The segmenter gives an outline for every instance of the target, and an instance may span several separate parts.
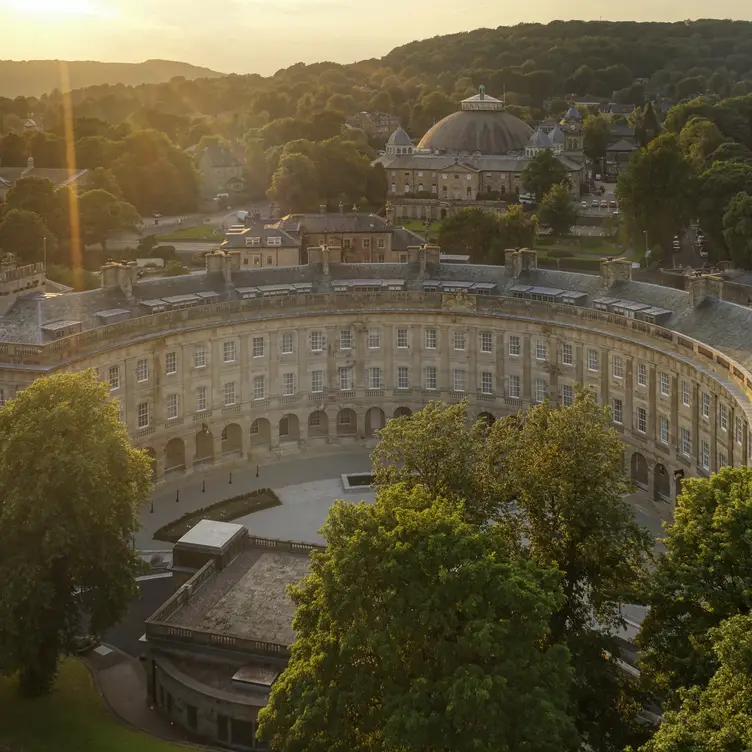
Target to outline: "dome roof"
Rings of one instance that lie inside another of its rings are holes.
[[[476,110],[464,109],[448,116],[432,127],[423,137],[418,145],[419,149],[490,154],[500,155],[516,151],[523,151],[528,142],[533,131],[526,123],[514,116],[501,110]]]
[[[389,137],[387,144],[393,146],[413,146],[412,141],[409,136],[403,128],[399,127]]]
[[[558,125],[552,129],[549,135],[550,140],[552,144],[564,144],[566,140],[564,130]]]
[[[579,121],[582,119],[581,113],[579,111],[574,105],[566,112],[565,119],[573,119]]]
[[[542,130],[538,130],[529,138],[528,146],[538,148],[549,148],[552,142],[546,134]]]

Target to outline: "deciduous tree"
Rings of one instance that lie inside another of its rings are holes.
[[[86,617],[89,632],[97,638],[122,616],[135,589],[134,576],[139,568],[131,539],[138,526],[138,510],[150,489],[150,463],[145,453],[133,448],[105,385],[91,371],[40,378],[0,410],[0,547],[0,670],[19,674],[21,692],[28,695],[47,693],[53,686],[59,656],[69,650]]]
[[[272,183],[268,193],[269,198],[276,202],[288,212],[298,212],[315,211],[318,204],[318,181],[315,164],[310,158],[302,154],[290,154],[282,157],[272,179]]]
[[[553,185],[549,192],[544,195],[539,212],[539,218],[541,223],[550,227],[555,236],[560,236],[568,233],[577,220],[578,212],[571,195],[569,188],[563,184]]]
[[[610,124],[602,115],[590,115],[585,118],[583,125],[583,149],[585,154],[593,163],[593,169],[597,172],[602,172],[602,163],[605,158],[610,139]]]
[[[534,195],[538,204],[552,186],[561,183],[568,177],[566,169],[563,165],[555,156],[551,150],[546,149],[537,153],[524,168],[521,177],[523,187]]]
[[[40,215],[32,211],[21,209],[12,209],[5,214],[0,222],[0,249],[4,253],[14,253],[20,263],[31,263],[43,260],[45,239],[47,244],[47,249],[51,253],[55,250],[56,238]]]
[[[745,269],[752,269],[752,195],[745,192],[740,192],[730,202],[723,217],[723,235],[730,252],[732,260],[735,266]]]
[[[471,207],[457,212],[442,221],[439,231],[438,244],[448,253],[468,255],[472,263],[487,263],[491,256],[494,249],[500,238],[500,227],[497,215],[481,207]]]
[[[576,748],[577,736],[567,711],[570,672],[567,649],[547,643],[548,621],[561,603],[557,572],[551,568],[538,566],[520,556],[497,527],[480,528],[465,521],[458,504],[433,495],[425,486],[382,488],[374,505],[335,502],[324,529],[327,551],[313,556],[311,574],[291,592],[298,609],[293,623],[297,633],[289,665],[273,687],[268,705],[259,713],[259,735],[283,752],[350,752],[420,750],[488,751],[533,749],[552,752]]]
[[[116,232],[125,230],[134,231],[142,225],[142,221],[136,209],[130,204],[117,198],[105,190],[97,189],[85,192],[79,197],[78,202],[82,236],[86,244],[100,243],[102,250],[106,250],[107,239]]]
[[[674,693],[681,688],[707,685],[717,668],[709,632],[727,618],[749,613],[752,588],[752,541],[748,531],[752,529],[752,467],[726,468],[706,479],[688,479],[684,481],[672,524],[667,530],[665,541],[666,554],[661,557],[647,589],[647,601],[651,608],[642,626],[638,641],[642,653],[641,664],[643,673],[656,691],[676,700]]]

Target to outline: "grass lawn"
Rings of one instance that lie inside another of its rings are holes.
[[[214,240],[221,240],[223,237],[223,231],[211,225],[199,225],[192,227],[188,227],[166,234],[156,236],[160,244],[172,241],[188,241],[195,240],[199,241]]]
[[[17,694],[15,680],[0,677],[0,750],[11,752],[146,752],[184,752],[184,747],[159,740],[146,734],[134,731],[119,722],[104,704],[86,667],[79,660],[67,659],[62,662],[55,689],[50,696],[27,700]]]
[[[427,230],[423,220],[410,220],[398,219],[394,221],[396,225],[404,227],[430,240],[435,240],[438,235],[439,229],[441,225],[441,221],[437,220],[433,220]]]
[[[559,250],[568,251],[579,257],[598,256],[598,257],[620,255],[622,252],[618,245],[610,242],[605,239],[596,244],[580,245],[575,241],[567,239],[567,241],[550,244],[538,244],[536,249],[541,253],[546,254],[552,250]]]

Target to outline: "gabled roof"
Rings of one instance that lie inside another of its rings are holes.
[[[224,250],[255,247],[264,248],[300,248],[300,238],[292,235],[280,227],[261,223],[254,223],[249,226],[240,228],[232,228],[226,232],[225,237],[220,247]],[[247,245],[247,238],[260,238],[259,246]],[[280,238],[279,242],[271,244],[269,238]]]
[[[287,222],[296,222],[300,224],[301,232],[308,234],[337,233],[342,232],[353,233],[390,232],[392,228],[387,223],[385,219],[372,213],[359,212],[355,213],[295,214],[284,217],[282,227],[286,227]]]
[[[621,139],[613,144],[607,147],[606,152],[630,152],[638,150],[638,147],[634,144],[623,139]]]

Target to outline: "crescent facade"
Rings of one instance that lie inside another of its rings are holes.
[[[104,266],[100,290],[51,296],[38,292],[45,276],[39,266],[14,269],[6,262],[0,282],[7,311],[0,319],[0,397],[4,401],[42,374],[93,368],[108,385],[135,444],[153,456],[155,482],[186,476],[207,465],[270,462],[284,455],[332,452],[345,444],[371,442],[388,419],[419,410],[430,400],[468,401],[472,415],[492,420],[545,400],[568,405],[578,383],[592,389],[600,403],[610,405],[614,424],[625,440],[625,471],[656,498],[673,500],[683,477],[706,475],[725,465],[747,465],[752,451],[752,310],[721,300],[720,278],[694,277],[686,291],[632,281],[629,262],[603,260],[599,276],[537,269],[535,251],[507,251],[505,267],[440,264],[436,248],[411,248],[406,264],[349,264],[329,262],[337,249],[310,248],[308,266],[251,270],[232,268],[232,257],[218,250],[207,257],[207,273],[139,282],[132,265],[112,263]]]

